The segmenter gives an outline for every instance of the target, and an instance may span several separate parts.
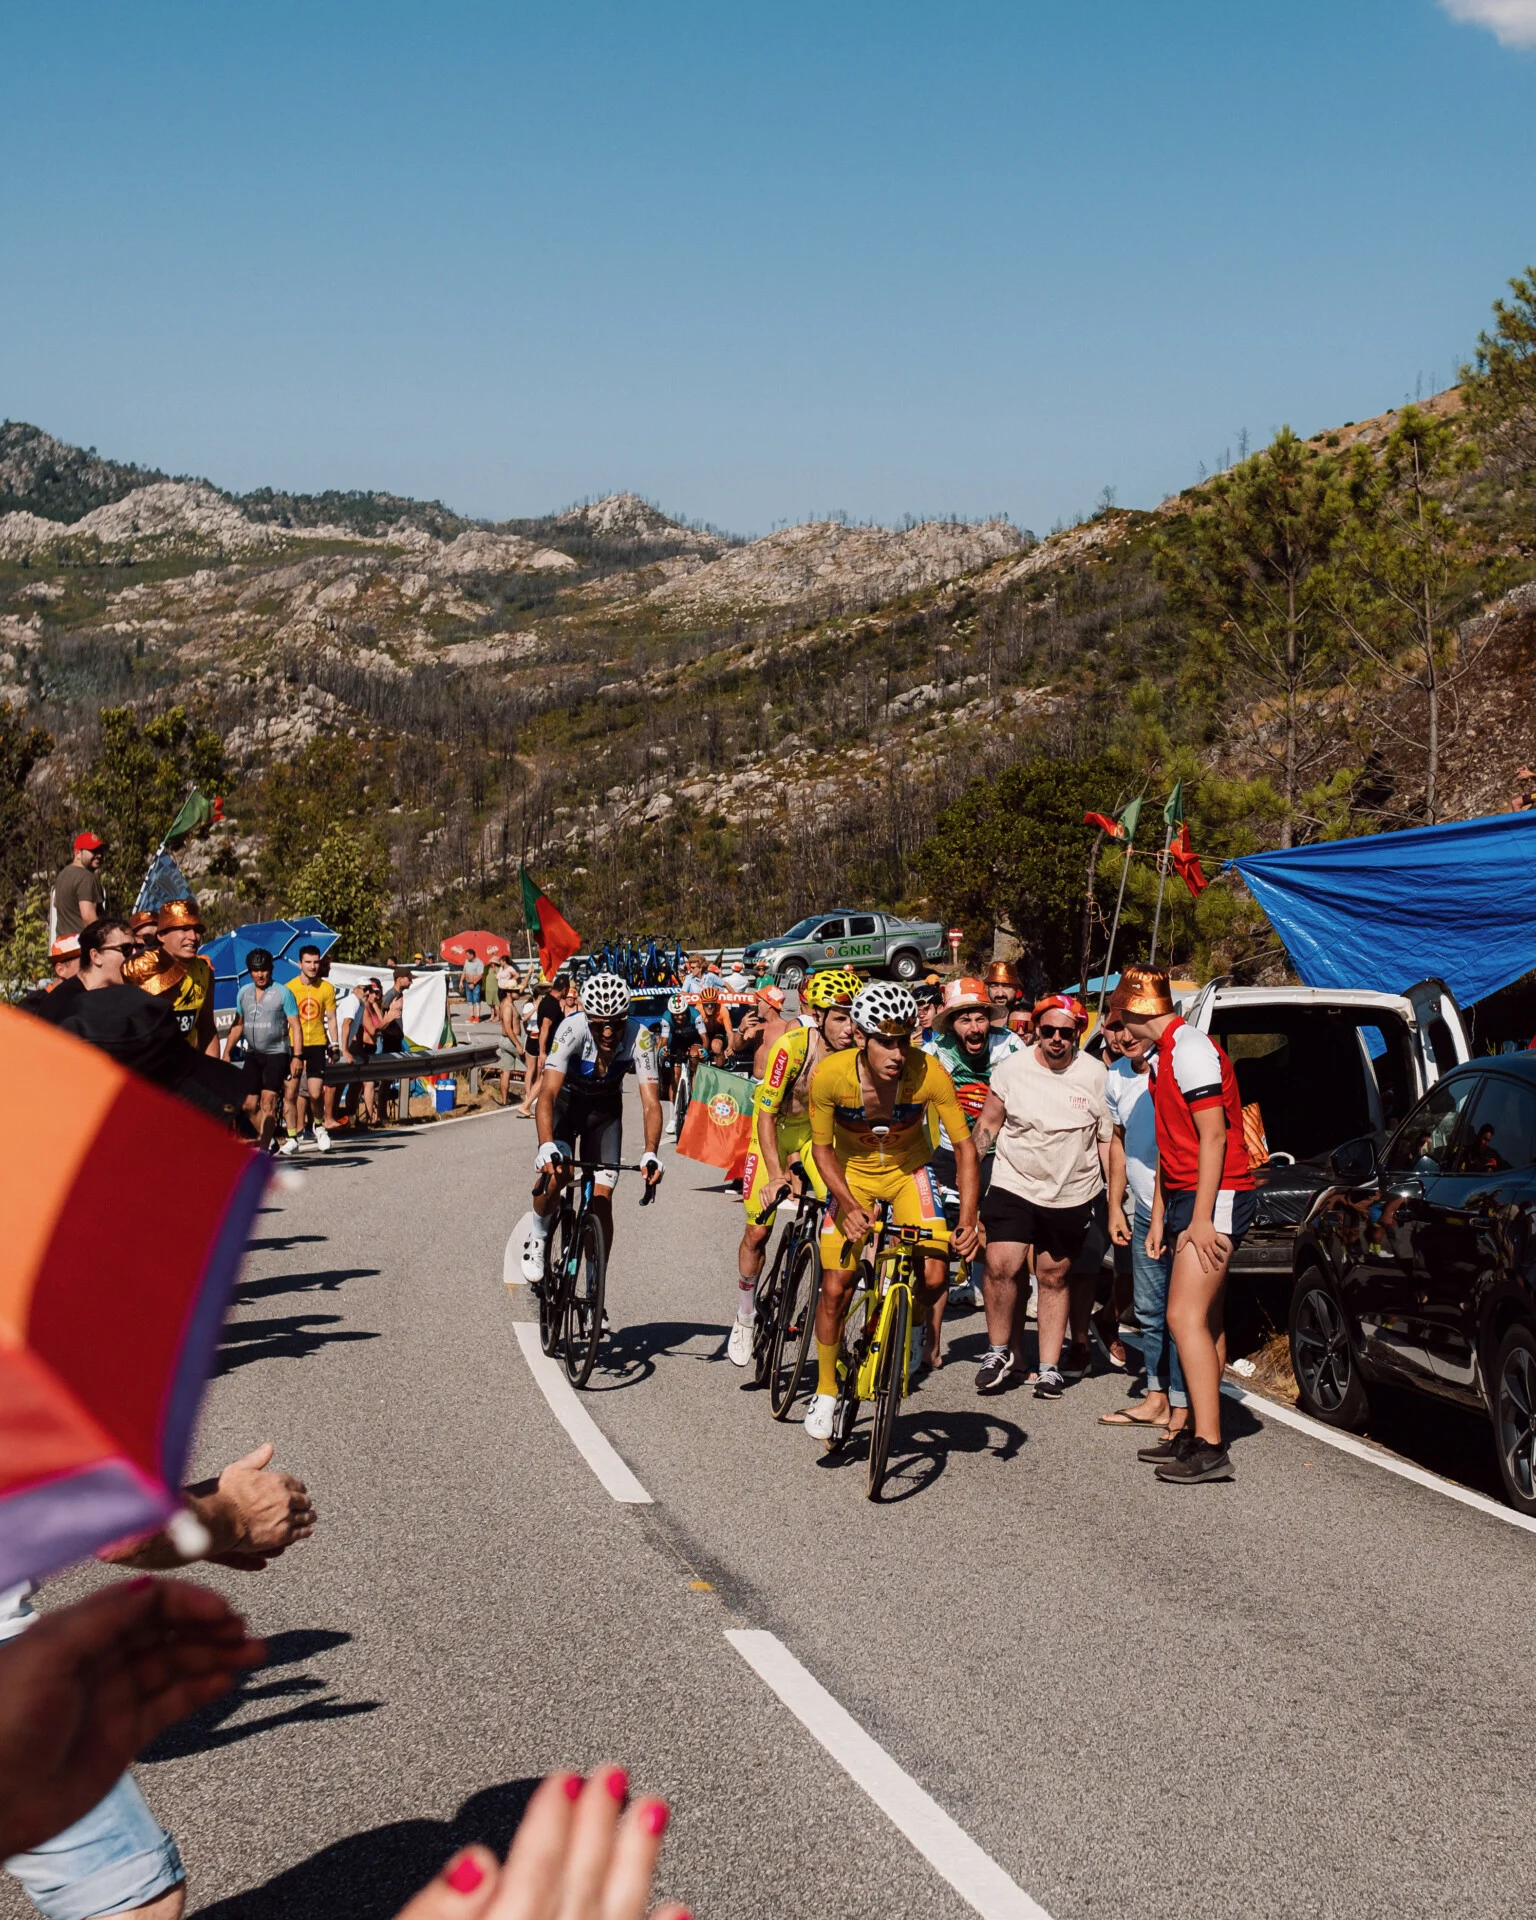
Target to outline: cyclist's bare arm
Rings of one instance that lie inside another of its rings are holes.
[[[963,1259],[971,1260],[980,1249],[981,1239],[977,1223],[979,1203],[979,1160],[977,1147],[972,1140],[953,1141],[959,1199],[959,1218],[954,1237],[954,1246]]]
[[[556,1103],[564,1084],[565,1073],[546,1067],[541,1083],[539,1097],[535,1112],[538,1144],[542,1146],[554,1140],[554,1120]]]
[[[646,1155],[656,1155],[663,1128],[663,1114],[657,1081],[641,1079],[638,1083],[644,1129],[645,1151]],[[655,1186],[662,1179],[662,1169],[658,1161],[647,1170],[644,1176],[647,1186]]]

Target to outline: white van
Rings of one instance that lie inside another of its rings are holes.
[[[1468,1034],[1453,993],[1443,982],[1430,978],[1398,995],[1365,990],[1295,987],[1240,987],[1214,981],[1186,998],[1180,1008],[1186,1022],[1213,1036],[1233,1062],[1245,1111],[1245,1133],[1254,1152],[1267,1145],[1269,1161],[1256,1167],[1257,1217],[1233,1264],[1233,1273],[1290,1272],[1293,1231],[1310,1209],[1315,1194],[1333,1182],[1327,1156],[1343,1142],[1370,1134],[1382,1139],[1440,1075],[1471,1056]]]

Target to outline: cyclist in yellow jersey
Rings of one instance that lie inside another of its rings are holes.
[[[856,1047],[825,1059],[811,1080],[810,1117],[813,1158],[831,1195],[821,1237],[823,1276],[816,1317],[818,1389],[804,1422],[809,1435],[829,1440],[837,1392],[836,1359],[857,1265],[880,1202],[888,1202],[896,1225],[922,1227],[926,1240],[972,1259],[980,1246],[978,1161],[951,1079],[940,1063],[911,1044],[919,1010],[907,988],[879,981],[864,988],[852,1004]],[[931,1152],[928,1110],[935,1111],[954,1148],[959,1204],[958,1226],[950,1236],[941,1199],[926,1164]],[[925,1262],[925,1290],[930,1303],[947,1285],[947,1260],[930,1256]],[[915,1322],[922,1330],[927,1305],[918,1301]]]
[[[728,1342],[728,1359],[744,1368],[751,1359],[756,1289],[776,1208],[792,1192],[792,1170],[798,1170],[823,1202],[828,1198],[826,1187],[804,1151],[811,1137],[807,1111],[811,1078],[825,1056],[853,1045],[851,1006],[863,983],[850,969],[830,969],[813,975],[802,996],[818,1018],[815,1029],[796,1024],[780,1035],[769,1050],[754,1094],[751,1138],[743,1176],[745,1224],[738,1252],[738,1303]]]

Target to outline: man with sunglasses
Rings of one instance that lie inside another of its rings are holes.
[[[276,1151],[280,1113],[290,1073],[289,1029],[284,990],[273,986],[273,956],[263,948],[251,948],[246,963],[249,980],[237,993],[236,1019],[225,1040],[223,1057],[229,1061],[238,1042],[244,1038],[246,1050],[243,1066],[246,1080],[245,1110],[258,1132],[260,1146],[270,1153]]]
[[[726,1349],[731,1363],[744,1368],[751,1358],[756,1284],[761,1274],[776,1209],[793,1191],[793,1175],[798,1173],[825,1203],[827,1187],[805,1151],[811,1140],[808,1110],[810,1083],[823,1058],[853,1043],[851,1008],[863,982],[851,969],[827,969],[813,976],[801,995],[815,1017],[815,1027],[785,1023],[770,1050],[754,1092],[750,1143],[743,1174],[744,1228],[738,1251],[738,1302]]]
[[[816,1313],[818,1387],[805,1420],[806,1433],[827,1442],[831,1438],[837,1391],[836,1363],[857,1267],[881,1202],[889,1204],[895,1225],[919,1227],[926,1242],[947,1249],[951,1241],[965,1260],[979,1248],[977,1154],[952,1081],[938,1061],[912,1044],[919,1009],[910,989],[893,983],[872,982],[861,989],[851,1007],[855,1046],[825,1058],[811,1081],[809,1113],[814,1160],[831,1197],[820,1240],[824,1272]],[[952,1142],[960,1200],[958,1226],[952,1237],[938,1191],[928,1167],[930,1108]],[[926,1258],[922,1300],[915,1302],[914,1335],[920,1352],[933,1299],[947,1288],[947,1258]]]
[[[521,1255],[521,1272],[530,1285],[542,1280],[546,1245],[556,1212],[559,1192],[576,1157],[601,1163],[594,1185],[593,1209],[610,1256],[613,1243],[612,1196],[622,1155],[622,1095],[624,1078],[634,1075],[641,1102],[646,1147],[639,1160],[647,1187],[657,1186],[663,1174],[658,1155],[662,1126],[655,1033],[631,1012],[631,990],[620,976],[606,972],[588,977],[579,990],[579,1009],[560,1022],[545,1066],[536,1111],[539,1144],[535,1158],[533,1203]],[[545,1185],[545,1169],[555,1176]]]
[[[1028,1291],[1018,1283],[1032,1252],[1038,1289],[1038,1367],[1035,1384],[1036,1398],[1059,1399],[1065,1384],[1060,1364],[1070,1316],[1079,1342],[1085,1345],[1092,1304],[1092,1281],[1072,1292],[1070,1276],[1083,1250],[1097,1197],[1105,1189],[1112,1127],[1105,1100],[1105,1066],[1077,1049],[1087,1013],[1072,996],[1051,994],[1034,1007],[1035,1044],[996,1065],[974,1137],[979,1154],[995,1150],[994,1170],[981,1216],[987,1239],[985,1294],[989,1346],[977,1374],[977,1392],[996,1392],[1019,1374]]]

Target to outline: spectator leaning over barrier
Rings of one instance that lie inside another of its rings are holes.
[[[257,1132],[260,1146],[269,1153],[277,1150],[281,1110],[290,1066],[285,990],[273,985],[273,956],[265,949],[251,948],[245,961],[249,979],[236,996],[236,1018],[224,1040],[223,1057],[229,1061],[242,1037],[245,1044],[243,1067],[246,1084],[245,1110]]]
[[[314,1143],[320,1152],[329,1152],[331,1143],[328,1128],[334,1113],[335,1088],[324,1085],[323,1073],[338,1045],[335,988],[321,976],[321,955],[318,947],[307,943],[298,954],[300,973],[284,990],[289,1035],[290,1065],[285,1087],[285,1137],[279,1152],[290,1157],[298,1152],[300,1134],[306,1111],[313,1124]]]
[[[55,876],[51,892],[50,913],[50,940],[77,935],[104,912],[104,895],[100,872],[106,844],[93,833],[84,830],[74,840],[72,860]]]

